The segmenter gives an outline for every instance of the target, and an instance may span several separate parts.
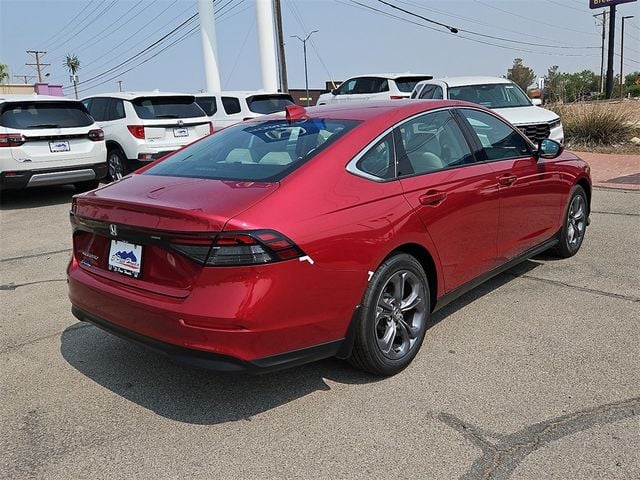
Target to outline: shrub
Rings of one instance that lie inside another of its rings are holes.
[[[632,117],[630,108],[621,103],[594,103],[586,104],[573,104],[557,105],[548,107],[559,115],[562,121],[567,142],[571,144],[580,144],[589,146],[608,145],[625,142],[630,138],[632,131],[630,122]]]

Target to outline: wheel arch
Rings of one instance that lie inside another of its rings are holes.
[[[587,179],[583,177],[582,177],[577,180],[576,185],[577,185],[581,186],[584,190],[586,194],[587,198],[587,204],[590,212],[591,210],[591,202],[592,194],[591,185]]]
[[[107,149],[107,151],[114,149],[118,149],[120,152],[124,154],[124,150],[121,145],[117,142],[113,140],[108,140],[104,143]]]
[[[436,303],[438,292],[438,271],[433,257],[429,251],[422,245],[415,243],[405,243],[394,249],[385,259],[385,260],[394,254],[399,253],[405,253],[410,255],[417,259],[423,268],[427,277],[429,283],[430,299],[430,308],[432,312]]]

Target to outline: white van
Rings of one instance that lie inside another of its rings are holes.
[[[550,138],[561,143],[564,143],[564,132],[559,116],[554,112],[534,105],[529,97],[513,82],[505,78],[495,77],[473,76],[469,77],[454,77],[428,80],[418,83],[413,90],[411,98],[418,99],[448,99],[472,102],[493,110],[518,128],[535,143],[545,138]]]
[[[285,111],[286,106],[294,104],[292,96],[287,93],[268,93],[261,91],[226,91],[224,92],[204,93],[196,95],[196,102],[202,108],[212,121],[214,130],[218,130],[242,121],[273,113]]]
[[[103,131],[97,126],[82,103],[61,97],[34,95],[8,95],[0,96],[0,189],[19,189],[27,187],[68,184],[72,184],[80,191],[86,191],[97,187],[101,178],[107,174],[106,151]]]

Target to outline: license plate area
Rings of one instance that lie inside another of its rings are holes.
[[[141,270],[143,247],[142,245],[138,245],[124,241],[116,240],[111,240],[108,261],[108,270],[116,272],[134,278],[139,278],[141,274]]]
[[[175,128],[173,129],[174,137],[188,137],[189,135],[189,131],[187,127],[178,127],[180,128]]]
[[[49,144],[50,151],[53,153],[62,152],[66,152],[70,151],[70,146],[69,141],[59,140],[61,141],[50,141]]]

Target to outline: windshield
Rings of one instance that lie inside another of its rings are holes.
[[[400,92],[411,93],[415,87],[417,83],[421,81],[428,80],[432,78],[431,76],[418,77],[415,76],[411,77],[404,77],[396,78],[395,82]]]
[[[273,120],[238,124],[220,131],[174,154],[148,170],[143,174],[196,178],[245,181],[278,181],[296,169],[361,122],[349,120],[308,119],[291,123],[285,120]]]
[[[517,86],[511,83],[505,83],[501,84],[491,84],[451,87],[449,89],[449,99],[466,101],[484,106],[488,108],[503,108],[529,106],[532,105],[526,94]]]
[[[247,99],[249,110],[255,113],[262,114],[269,114],[281,111],[284,111],[286,106],[294,104],[292,98],[288,95],[255,95]]]
[[[131,100],[137,115],[141,119],[183,118],[201,117],[205,115],[204,111],[196,104],[194,96],[165,96],[161,97],[142,97]]]
[[[48,102],[41,101],[35,102],[27,102],[6,103],[2,108],[2,112],[0,118],[0,125],[4,127],[16,129],[59,128],[82,127],[88,126],[94,123],[83,104],[79,102],[58,102],[54,101]]]

